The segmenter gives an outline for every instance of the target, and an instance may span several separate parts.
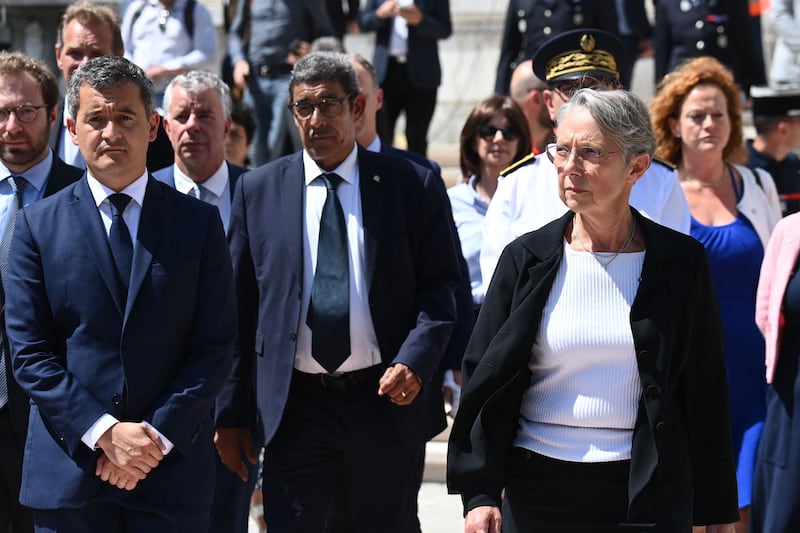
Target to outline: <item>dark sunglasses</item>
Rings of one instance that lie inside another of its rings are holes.
[[[517,132],[510,125],[502,128],[497,128],[488,124],[484,124],[477,128],[477,132],[480,137],[488,141],[493,139],[499,130],[502,134],[503,138],[508,141],[516,140],[519,136]]]

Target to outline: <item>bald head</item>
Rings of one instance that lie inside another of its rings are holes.
[[[535,90],[543,90],[548,87],[546,82],[536,77],[533,71],[533,65],[531,60],[526,60],[519,64],[513,71],[510,83],[510,95],[517,103],[521,105],[531,92]]]

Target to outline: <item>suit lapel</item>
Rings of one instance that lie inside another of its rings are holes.
[[[167,225],[161,215],[163,211],[163,194],[154,178],[149,176],[145,193],[132,261],[131,276],[127,298],[124,318],[126,322],[134,301],[139,291],[152,262],[154,250],[156,250],[164,229]]]
[[[380,169],[376,166],[370,154],[359,146],[359,174],[365,246],[366,268],[367,279],[372,283],[383,224],[384,202],[384,191],[386,187],[382,182]]]
[[[276,179],[280,180],[278,188],[278,199],[264,198],[264,206],[273,205],[277,202],[283,212],[282,220],[287,221],[284,225],[286,233],[286,241],[292,266],[298,278],[302,280],[303,235],[304,197],[303,192],[305,187],[302,155],[302,151],[285,160],[286,168],[284,172],[279,171],[275,173]]]
[[[108,238],[103,225],[98,208],[90,191],[86,176],[74,188],[75,195],[70,203],[73,220],[76,227],[80,228],[80,233],[96,264],[99,272],[108,289],[121,316],[124,310],[120,284],[118,280],[118,274],[116,270],[108,243]]]

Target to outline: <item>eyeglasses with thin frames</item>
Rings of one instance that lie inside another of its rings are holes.
[[[488,124],[483,124],[477,128],[477,134],[485,140],[490,141],[494,139],[499,130],[502,134],[503,138],[508,141],[516,140],[519,136],[516,130],[510,126],[506,126],[502,128],[498,128]]]
[[[564,100],[569,100],[579,90],[587,88],[595,90],[613,90],[619,88],[619,83],[615,80],[608,78],[601,78],[585,77],[579,79],[571,80],[560,83],[553,84],[551,90],[560,94]]]
[[[552,143],[547,145],[546,152],[551,162],[558,166],[564,165],[569,159],[570,155],[574,156],[576,162],[582,165],[586,163],[597,165],[606,156],[620,152],[620,150],[612,151],[602,151],[599,149],[591,147],[579,147],[573,150],[563,145]]]
[[[23,123],[28,123],[34,120],[39,109],[47,107],[45,104],[39,105],[27,104],[23,104],[19,106],[13,107],[0,108],[0,124],[4,124],[8,119],[11,113],[13,112],[19,121]]]
[[[338,116],[342,111],[344,101],[351,97],[352,93],[343,97],[337,98],[325,98],[316,103],[312,103],[308,101],[304,100],[288,104],[287,108],[294,113],[297,118],[305,120],[310,118],[313,114],[315,109],[318,109],[324,117],[331,118]]]

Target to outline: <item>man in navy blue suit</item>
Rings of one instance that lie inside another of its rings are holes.
[[[0,179],[0,235],[0,247],[7,253],[7,246],[13,233],[14,217],[18,208],[50,195],[79,179],[84,172],[65,163],[54,154],[48,145],[48,135],[55,122],[59,93],[55,76],[45,64],[17,52],[0,52]],[[21,483],[23,454],[28,422],[29,398],[17,384],[12,375],[10,354],[4,324],[0,314],[0,366],[0,475],[0,531],[23,533],[34,531],[31,511],[19,504],[19,488]],[[0,307],[4,302],[3,293],[0,289]]]
[[[431,382],[455,322],[454,287],[460,281],[456,253],[447,224],[444,200],[434,189],[438,176],[406,159],[369,152],[355,144],[356,124],[364,112],[364,95],[360,93],[353,67],[342,53],[313,53],[298,61],[291,76],[289,103],[305,149],[244,174],[236,185],[229,235],[240,319],[233,374],[218,400],[218,449],[226,466],[243,471],[242,448],[251,446],[245,416],[255,383],[261,435],[266,444],[263,477],[265,519],[271,533],[295,531],[321,533],[339,492],[346,494],[355,531],[419,532],[416,510],[418,460],[424,449],[426,395],[442,393]]]
[[[152,85],[142,70],[121,57],[107,56],[91,60],[73,73],[68,91],[69,131],[87,163],[87,173],[80,181],[20,212],[9,259],[6,299],[6,318],[15,378],[32,399],[20,500],[34,510],[34,523],[38,532],[75,533],[119,531],[148,532],[206,531],[214,486],[213,402],[230,367],[236,324],[230,260],[220,216],[214,207],[190,198],[151,178],[145,167],[147,143],[155,137],[158,124]]]
[[[216,206],[220,213],[224,227],[228,228],[234,185],[244,169],[225,161],[224,141],[232,126],[231,110],[232,104],[229,88],[217,74],[202,71],[191,71],[174,77],[165,90],[163,123],[175,153],[175,164],[153,173],[154,178],[184,193]],[[217,461],[215,492],[211,515],[210,533],[247,533],[250,502],[254,487],[257,467],[254,460],[249,466],[247,479],[242,479]]]

